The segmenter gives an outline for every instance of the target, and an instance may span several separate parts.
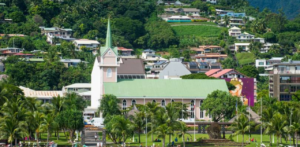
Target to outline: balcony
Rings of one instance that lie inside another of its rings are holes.
[[[281,71],[274,71],[274,74],[300,74],[300,70],[283,70]]]

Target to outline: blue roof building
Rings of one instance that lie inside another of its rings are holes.
[[[236,17],[241,18],[246,17],[246,14],[244,13],[238,13],[230,12],[226,14],[220,14],[221,17],[223,17],[227,15],[229,17]]]

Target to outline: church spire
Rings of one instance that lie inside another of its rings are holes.
[[[106,46],[104,47],[108,48],[112,48],[112,38],[111,33],[110,22],[110,18],[108,18],[107,30],[106,41]]]

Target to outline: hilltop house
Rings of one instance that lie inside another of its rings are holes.
[[[229,34],[229,36],[236,37],[240,35],[241,35],[241,29],[237,27],[233,27],[228,30]]]
[[[217,2],[217,0],[201,0],[207,2],[214,4],[218,3]]]
[[[256,59],[255,63],[255,67],[257,68],[262,67],[266,69],[268,68],[272,68],[274,64],[279,63],[281,63],[281,59],[282,61],[283,57],[273,57],[270,59]]]
[[[141,56],[141,60],[142,58],[146,64],[145,63],[145,68],[147,69],[151,69],[155,63],[159,62],[160,61],[167,61],[167,59],[165,59],[160,56],[155,54],[155,51],[150,49],[147,49],[143,51]]]
[[[198,15],[200,12],[200,10],[196,8],[165,8],[164,11],[168,14],[191,14],[196,15],[194,14]]]
[[[129,49],[122,47],[118,47],[118,51],[121,57],[122,56],[131,56],[133,51],[133,49]]]
[[[213,53],[217,53],[221,51],[222,49],[222,47],[213,45],[205,45],[203,46],[199,46],[199,48],[191,48],[191,50],[196,52],[198,54]]]
[[[41,31],[42,36],[43,35],[46,35],[47,37],[47,42],[49,42],[51,44],[57,43],[52,39],[56,38],[64,40],[69,41],[75,40],[75,38],[71,38],[72,34],[72,29],[60,28],[56,27],[48,28],[44,27],[40,27]]]
[[[98,49],[100,44],[99,42],[95,40],[83,39],[77,39],[79,40],[74,40],[73,43],[75,46],[76,50],[81,50],[81,46],[82,48],[83,46],[89,49],[93,50]]]
[[[9,47],[5,48],[0,48],[0,54],[5,56],[9,55],[13,55],[17,53],[22,52],[24,49],[12,47]]]
[[[236,39],[239,41],[246,42],[250,42],[251,41],[256,42],[265,43],[265,39],[263,38],[255,38],[255,36],[246,32],[242,33],[240,35],[236,36]]]

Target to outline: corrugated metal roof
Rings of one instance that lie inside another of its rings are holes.
[[[120,98],[125,97],[135,98],[136,97],[141,98],[145,97],[146,98],[200,98],[206,98],[208,94],[216,90],[228,91],[228,89],[225,80],[219,79],[221,80],[213,79],[214,80],[208,79],[197,80],[193,79],[177,79],[172,80],[168,79],[169,80],[161,79],[134,79],[130,80],[121,80],[115,83],[104,83],[105,94],[112,94]]]
[[[120,65],[117,69],[118,75],[121,74],[145,74],[145,70],[144,63],[141,59],[129,58],[122,58],[122,63],[120,63]]]
[[[164,79],[164,76],[175,77],[173,76],[178,77],[185,75],[191,74],[191,72],[180,62],[169,62],[169,64],[160,72],[159,77],[160,79]]]

